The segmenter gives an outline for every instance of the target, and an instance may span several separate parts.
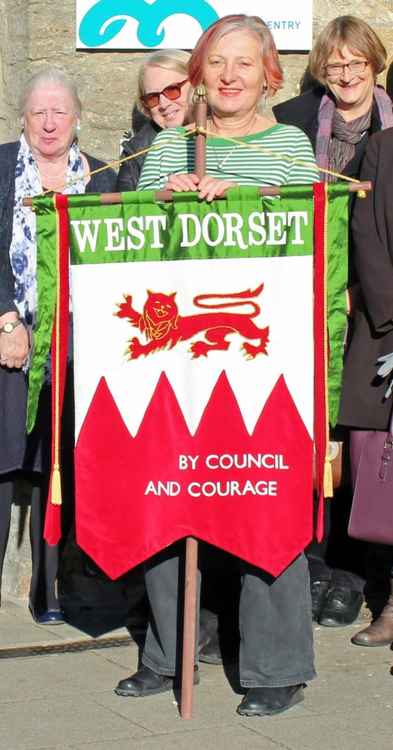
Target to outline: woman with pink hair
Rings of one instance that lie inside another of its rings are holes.
[[[317,180],[314,157],[307,137],[296,127],[273,123],[263,112],[264,101],[281,87],[283,76],[273,39],[267,25],[258,16],[232,15],[221,19],[204,32],[191,56],[189,67],[189,79],[192,86],[205,85],[209,107],[208,132],[206,155],[206,175],[199,179],[192,169],[196,142],[191,138],[175,138],[173,128],[161,131],[154,142],[163,146],[150,152],[146,158],[137,189],[158,189],[165,186],[173,191],[197,191],[201,199],[209,201],[224,194],[229,187],[239,185],[271,185],[311,183]],[[240,715],[270,715],[284,711],[303,700],[303,684],[314,677],[311,607],[307,562],[301,554],[276,578],[253,566],[242,562],[242,586],[240,602],[240,680],[246,694],[237,710]],[[140,668],[135,674],[119,683],[115,691],[120,695],[137,697],[150,695],[173,689],[178,671],[178,594],[180,543],[149,559],[146,568],[146,586],[151,608],[151,615]],[[196,666],[195,683],[199,679]]]

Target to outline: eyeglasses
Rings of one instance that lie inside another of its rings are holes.
[[[359,75],[365,72],[366,67],[369,65],[369,61],[360,61],[354,60],[344,64],[336,63],[338,64],[329,64],[325,66],[325,69],[327,77],[333,80],[340,78],[344,73],[345,69],[348,69],[349,72],[356,75]]]
[[[171,84],[165,87],[160,91],[147,93],[140,97],[142,101],[148,109],[152,109],[159,105],[161,95],[165,96],[168,100],[174,101],[178,99],[181,95],[181,90],[184,85],[188,82],[188,77],[182,81],[177,83]]]

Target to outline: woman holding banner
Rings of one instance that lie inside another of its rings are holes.
[[[190,85],[196,86],[203,82],[206,88],[210,114],[207,129],[213,137],[207,139],[206,175],[200,179],[186,170],[194,157],[194,142],[184,138],[174,141],[174,130],[163,131],[154,142],[163,147],[147,155],[138,189],[168,188],[175,191],[197,191],[201,199],[209,201],[224,194],[229,187],[236,185],[269,185],[312,183],[318,179],[311,146],[306,136],[295,127],[278,125],[266,118],[261,110],[264,100],[280,88],[283,76],[274,42],[268,28],[259,17],[233,15],[221,19],[204,32],[191,56],[189,70]],[[242,715],[270,715],[284,711],[303,700],[303,684],[314,677],[311,607],[307,563],[301,555],[276,579],[261,570],[244,563],[240,607],[240,678],[246,694],[237,710]],[[132,676],[120,682],[115,691],[120,695],[137,697],[151,695],[173,689],[179,649],[177,613],[178,605],[179,544],[150,559],[146,571],[146,584],[152,612],[140,669]],[[280,158],[274,158],[275,151],[280,153]]]
[[[115,189],[116,177],[111,169],[90,177],[91,170],[102,167],[103,163],[81,152],[78,143],[78,132],[80,128],[81,104],[74,83],[60,70],[50,69],[38,73],[30,79],[23,93],[21,105],[22,133],[18,141],[0,145],[0,162],[1,166],[0,189],[1,239],[0,250],[0,414],[0,580],[6,549],[16,480],[27,473],[32,486],[31,505],[32,574],[29,603],[33,617],[41,624],[56,624],[63,621],[56,590],[58,562],[58,547],[47,545],[42,539],[48,479],[50,448],[48,429],[50,409],[50,376],[48,371],[41,398],[37,426],[26,440],[26,400],[27,392],[25,371],[20,370],[28,355],[27,331],[34,330],[36,310],[36,243],[35,216],[31,209],[23,206],[23,199],[47,191],[71,193],[110,192]],[[69,427],[66,431],[69,439],[67,450],[68,481],[72,492],[73,409],[71,400],[63,411]]]
[[[189,122],[192,115],[191,98],[192,89],[188,79],[188,65],[190,54],[184,50],[170,49],[161,49],[146,56],[139,69],[136,109],[145,122],[136,134],[123,142],[122,159],[149,147],[159,132],[164,129],[181,126]],[[232,574],[226,578],[232,582],[226,586],[225,593],[218,598],[213,575],[203,577],[201,600],[199,658],[212,663],[222,663],[221,648],[218,637],[218,612],[224,608],[227,620],[227,611],[232,612],[238,598],[238,571],[234,562]],[[144,152],[137,157],[123,162],[120,166],[117,181],[117,190],[122,192],[136,190],[146,155]],[[211,571],[211,566],[221,571],[222,555],[207,553]],[[225,564],[228,570],[228,557]],[[207,549],[203,548],[202,555]]]

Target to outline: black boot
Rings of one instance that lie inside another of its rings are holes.
[[[169,691],[176,687],[175,682],[175,676],[162,675],[155,672],[143,664],[135,674],[120,681],[114,690],[117,695],[128,697],[145,697]],[[194,666],[194,685],[199,684],[199,675],[198,668]]]
[[[258,687],[249,689],[237,709],[237,713],[246,716],[255,716],[274,715],[285,711],[300,702],[304,700],[304,684],[297,684],[297,685],[282,687]]]

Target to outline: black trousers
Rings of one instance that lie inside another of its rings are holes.
[[[304,555],[300,555],[277,579],[245,562],[241,564],[241,588],[239,614],[240,645],[239,666],[241,684],[245,687],[280,687],[306,682],[315,676],[308,565]],[[146,588],[151,608],[150,619],[142,659],[144,664],[160,674],[173,675],[178,672],[181,656],[182,593],[184,580],[183,563],[183,551],[178,543],[150,559],[145,567]]]
[[[30,537],[32,560],[32,572],[29,596],[29,604],[34,616],[47,609],[55,609],[59,607],[56,589],[56,583],[59,559],[58,545],[49,547],[43,539],[47,488],[47,484],[40,475],[19,472],[12,475],[4,475],[0,480],[0,583],[9,534],[12,506],[17,478],[26,477],[31,485]]]
[[[321,542],[314,541],[306,548],[306,554],[309,564],[311,581],[320,580],[329,580],[333,588],[343,586],[363,593],[365,582],[365,565],[366,543],[348,537],[347,530],[352,501],[352,490],[348,485],[335,491],[334,498],[324,500],[324,536]]]
[[[352,502],[351,462],[349,448],[349,431],[343,428],[337,428],[331,438],[343,441],[342,485],[334,491],[334,498],[324,501],[324,536],[321,542],[313,541],[306,550],[306,555],[309,562],[311,581],[319,580],[330,581],[333,588],[343,586],[363,593],[365,582],[366,552],[366,543],[349,537],[347,531]]]

